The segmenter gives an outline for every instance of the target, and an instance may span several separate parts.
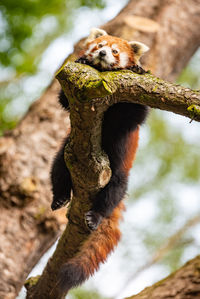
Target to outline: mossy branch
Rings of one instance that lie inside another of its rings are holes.
[[[77,98],[80,95],[85,97],[86,101],[90,101],[91,98],[99,97],[104,98],[104,101],[101,98],[102,104],[109,99],[105,96],[110,95],[109,100],[109,106],[110,105],[121,101],[138,103],[150,106],[150,107],[173,112],[190,118],[200,122],[200,91],[194,90],[170,83],[155,77],[151,74],[139,75],[128,70],[117,71],[113,72],[100,72],[88,66],[70,62],[58,73],[57,77],[63,88],[69,96],[65,81],[67,81],[74,86],[74,91]]]
[[[57,287],[57,276],[62,264],[73,257],[79,250],[84,241],[88,238],[90,232],[86,226],[84,214],[90,209],[91,199],[97,192],[109,182],[111,175],[111,171],[107,155],[102,151],[101,144],[101,131],[104,112],[112,105],[119,102],[128,102],[144,104],[152,107],[170,111],[191,117],[191,112],[193,113],[192,117],[199,121],[200,117],[198,108],[200,104],[200,93],[178,86],[168,83],[149,74],[139,75],[127,70],[112,72],[99,72],[94,68],[73,62],[69,62],[58,72],[57,77],[69,101],[70,107],[71,131],[69,141],[65,149],[65,159],[71,175],[73,184],[73,198],[69,209],[68,216],[69,221],[65,231],[60,239],[56,250],[53,256],[48,263],[37,283],[30,287],[27,281],[27,298],[46,298],[47,293],[49,299],[58,298],[64,298],[64,294],[60,294],[60,290]],[[109,225],[109,220],[105,218],[101,225]],[[196,107],[192,110],[188,107]]]

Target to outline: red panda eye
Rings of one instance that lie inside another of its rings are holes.
[[[118,54],[118,51],[114,49],[112,51],[113,54]]]
[[[104,46],[102,44],[98,44],[98,48],[102,48]]]

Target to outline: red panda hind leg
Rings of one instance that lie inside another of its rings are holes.
[[[55,210],[60,208],[65,205],[70,201],[72,186],[71,176],[64,159],[64,149],[68,141],[68,136],[64,141],[60,149],[54,158],[51,170],[51,180],[52,186],[53,200],[51,206],[52,210]]]

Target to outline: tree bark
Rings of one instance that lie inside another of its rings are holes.
[[[40,258],[55,241],[66,224],[66,219],[63,211],[52,213],[50,209],[50,201],[49,172],[51,160],[58,146],[58,141],[64,137],[69,122],[65,120],[66,114],[58,106],[55,101],[58,91],[58,87],[53,84],[48,89],[44,96],[32,105],[27,114],[17,127],[0,139],[0,204],[1,208],[0,227],[0,275],[1,279],[0,290],[0,298],[15,298],[28,274]]]
[[[88,101],[96,96],[103,97],[107,96],[106,100],[110,105],[120,101],[136,103],[150,106],[150,107],[173,112],[187,117],[191,117],[197,121],[200,121],[200,91],[194,90],[170,83],[155,77],[149,74],[140,75],[128,70],[112,72],[99,73],[87,66],[79,66],[75,63],[68,63],[57,76],[64,90],[66,87],[66,81],[68,81],[76,87]],[[87,79],[88,83],[84,80],[87,72]],[[85,84],[84,88],[80,85],[80,81],[82,85]],[[110,95],[112,95],[112,99],[110,99]],[[101,103],[103,105],[102,100]]]
[[[97,192],[108,183],[111,173],[109,166],[109,161],[101,149],[101,131],[103,116],[108,107],[120,102],[124,102],[145,104],[174,112],[188,116],[188,107],[195,106],[200,107],[200,93],[182,87],[167,83],[148,74],[142,75],[137,75],[130,71],[106,72],[100,72],[86,65],[68,62],[64,68],[58,73],[57,77],[69,101],[70,107],[70,116],[72,129],[70,135],[70,140],[65,152],[65,158],[72,178],[74,194],[68,214],[69,222],[60,240],[53,256],[49,261],[41,277],[36,279],[27,281],[26,286],[28,290],[27,298],[32,299],[40,298],[45,299],[47,294],[49,299],[58,298],[56,299],[64,298],[65,294],[61,293],[57,281],[58,274],[62,264],[74,257],[83,244],[88,238],[90,234],[94,234],[97,232],[89,232],[86,226],[84,218],[85,213],[89,210],[91,202],[90,199],[94,197]],[[97,230],[104,231],[104,226],[109,226],[111,216],[103,220]],[[200,119],[199,113],[197,113],[196,118]]]
[[[164,279],[154,284],[153,286],[145,288],[143,291],[136,295],[131,296],[125,299],[171,299],[169,298],[178,299],[185,299],[200,298],[200,256],[197,257],[191,260],[178,270]]]
[[[52,158],[67,130],[68,123],[67,114],[59,109],[57,102],[57,94],[60,87],[55,80],[44,94],[39,101],[35,102],[17,128],[0,139],[0,202],[1,208],[0,229],[1,233],[0,242],[0,273],[1,277],[0,298],[15,298],[22,285],[26,276],[41,256],[55,240],[61,231],[65,220],[63,216],[64,211],[52,213],[49,208],[51,196],[49,182],[49,171]],[[168,80],[174,80],[188,61],[200,44],[200,0],[176,0],[172,1],[154,0],[132,0],[115,19],[107,23],[104,27],[110,34],[131,40],[136,39],[149,45],[151,50],[143,62],[147,69],[151,69],[154,74]],[[82,41],[75,48],[76,56],[82,46]]]

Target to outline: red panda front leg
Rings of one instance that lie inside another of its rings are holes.
[[[51,209],[54,210],[61,208],[69,202],[71,197],[72,184],[71,177],[70,173],[66,165],[64,158],[64,149],[68,141],[68,137],[64,140],[63,144],[58,152],[55,157],[52,165],[51,174],[52,191],[53,195],[53,200],[51,205]]]

